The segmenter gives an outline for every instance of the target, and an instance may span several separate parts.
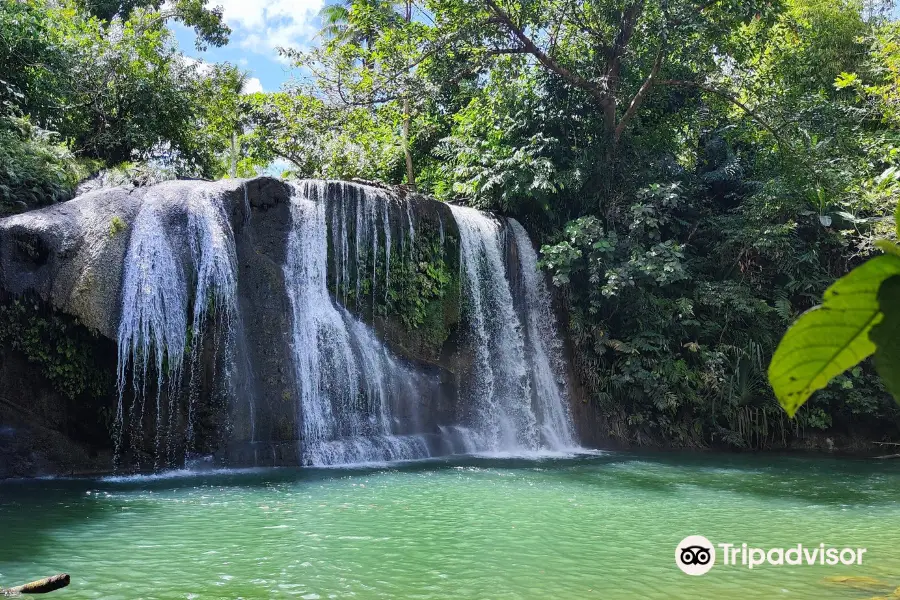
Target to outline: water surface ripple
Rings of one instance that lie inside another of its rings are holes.
[[[54,595],[60,598],[405,598],[428,599],[666,598],[869,598],[892,593],[900,583],[900,465],[869,461],[787,457],[741,457],[702,455],[643,455],[612,453],[597,457],[535,460],[471,458],[365,469],[287,469],[98,480],[13,481],[0,484],[0,588],[64,571],[72,574],[72,586]],[[674,565],[675,544],[689,534],[702,534],[715,542],[743,542],[764,547],[825,544],[868,548],[863,566],[765,567],[751,571],[718,565],[704,577],[685,576]],[[826,577],[871,577],[879,583],[854,581],[839,584]]]

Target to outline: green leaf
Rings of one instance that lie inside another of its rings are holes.
[[[875,352],[875,346],[869,338],[869,330],[883,318],[878,303],[878,290],[885,280],[900,273],[900,256],[886,255],[871,259],[833,284],[824,294],[823,304],[804,313],[786,333],[775,352],[768,370],[769,381],[780,403],[789,415],[793,416],[812,393],[826,386],[831,379]]]
[[[838,76],[835,81],[834,86],[836,89],[840,90],[853,85],[858,81],[858,75],[854,73],[841,72]]]
[[[900,246],[891,242],[887,240],[878,240],[875,242],[875,246],[880,249],[887,254],[892,254],[900,257]]]
[[[881,286],[878,293],[878,300],[883,319],[869,332],[869,338],[876,345],[875,358],[875,366],[886,387],[896,400],[900,403],[900,276],[894,276],[887,279]]]

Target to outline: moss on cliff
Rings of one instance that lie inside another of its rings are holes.
[[[392,256],[391,267],[392,279],[390,288],[384,298],[377,304],[379,316],[399,319],[409,334],[418,336],[422,344],[436,350],[444,343],[458,320],[459,308],[459,274],[456,251],[447,256],[446,239],[443,247],[434,232],[425,229],[419,232],[408,253]]]
[[[43,472],[58,473],[102,469],[108,464],[115,410],[115,344],[80,324],[75,318],[53,311],[48,305],[30,297],[14,297],[0,293],[0,421],[16,432],[12,445],[0,446],[0,475],[30,475]]]
[[[71,400],[86,395],[95,398],[109,396],[114,386],[112,371],[97,351],[100,335],[84,327],[74,317],[53,311],[36,299],[7,297],[0,300],[0,346],[22,353],[29,362],[39,365],[43,374],[58,392]]]
[[[440,356],[442,347],[459,322],[460,300],[459,240],[455,228],[444,226],[443,207],[426,199],[413,203],[414,235],[408,233],[409,218],[404,207],[392,202],[390,250],[386,252],[387,231],[379,230],[373,253],[370,239],[358,253],[353,246],[356,239],[355,222],[345,223],[350,249],[349,273],[339,278],[335,272],[333,223],[329,223],[329,288],[346,307],[381,331],[389,342],[401,347],[412,358],[434,361]]]

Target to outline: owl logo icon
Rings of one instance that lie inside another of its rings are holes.
[[[715,547],[708,539],[702,536],[692,535],[684,539],[676,546],[675,557],[676,564],[685,574],[696,576],[705,574],[712,568],[715,563]]]

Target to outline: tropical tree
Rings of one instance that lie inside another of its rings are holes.
[[[7,197],[18,196],[24,205],[65,199],[80,179],[103,164],[111,166],[127,161],[151,160],[166,163],[179,174],[212,176],[218,156],[225,148],[203,123],[226,95],[203,93],[210,86],[224,90],[236,80],[233,69],[212,69],[185,58],[176,50],[166,23],[174,19],[197,29],[199,43],[223,44],[227,39],[228,28],[221,22],[221,10],[207,10],[200,1],[185,0],[168,4],[155,3],[117,4],[100,18],[75,1],[52,2],[28,0],[0,4],[0,128],[4,137],[6,170],[0,168],[0,185]],[[101,14],[103,7],[91,5]]]

